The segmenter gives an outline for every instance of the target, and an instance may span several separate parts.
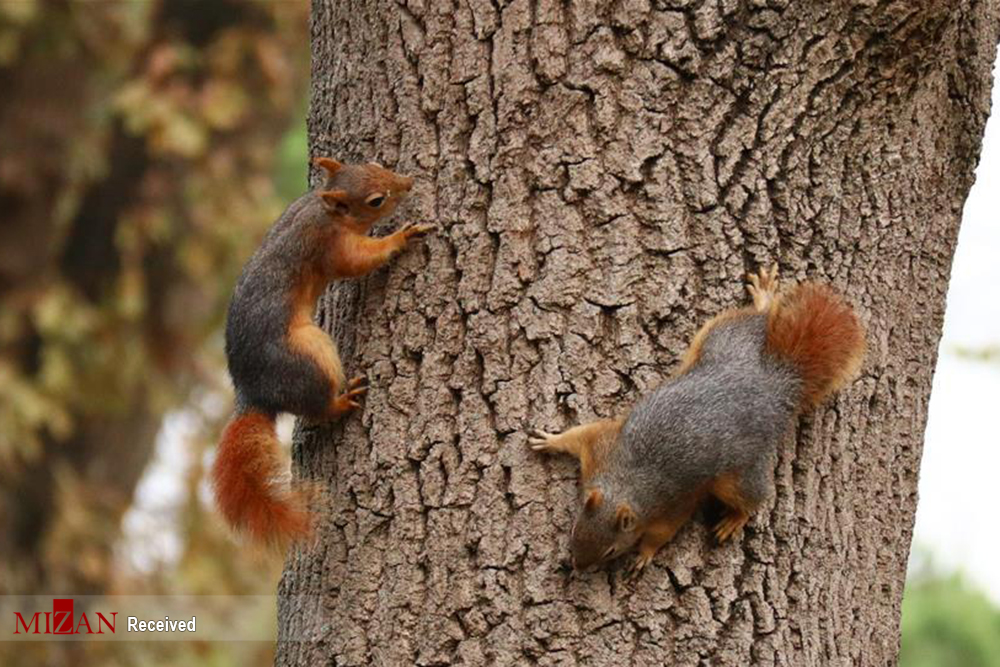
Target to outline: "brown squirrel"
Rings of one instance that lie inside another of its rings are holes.
[[[327,173],[322,186],[296,199],[270,229],[238,279],[228,311],[225,333],[225,352],[236,395],[235,414],[226,427],[218,447],[211,475],[217,507],[230,525],[255,540],[280,544],[309,534],[311,524],[304,493],[290,488],[281,479],[284,468],[275,429],[276,414],[286,412],[312,419],[335,418],[359,407],[357,400],[367,389],[361,376],[347,382],[338,352],[331,338],[312,322],[316,301],[332,279],[358,277],[377,269],[405,248],[409,241],[432,231],[433,225],[410,224],[390,235],[378,238],[366,235],[378,220],[390,215],[412,187],[413,180],[375,164],[346,165],[327,157],[313,161]]]
[[[777,294],[777,269],[748,276],[753,306],[725,311],[708,322],[698,331],[675,376],[639,401],[624,418],[597,421],[556,434],[534,430],[527,441],[534,451],[571,453],[581,461],[581,505],[570,540],[574,568],[582,569],[618,556],[638,542],[639,555],[632,568],[633,575],[641,571],[710,495],[722,503],[725,514],[713,530],[720,543],[744,527],[753,511],[772,493],[775,449],[799,412],[817,405],[857,374],[865,352],[864,332],[851,308],[826,285],[803,283],[783,298]]]

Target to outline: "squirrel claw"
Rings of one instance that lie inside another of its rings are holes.
[[[355,377],[347,385],[348,389],[334,398],[333,403],[333,415],[342,414],[356,409],[360,409],[361,405],[356,399],[364,395],[368,390],[368,386],[363,384],[365,378],[361,377]]]
[[[422,237],[436,230],[436,225],[432,224],[412,223],[408,223],[402,230],[407,239]]]
[[[653,559],[653,555],[640,553],[626,574],[626,580],[631,581],[636,580],[646,567]]]
[[[776,263],[770,269],[762,268],[755,273],[748,274],[747,278],[748,282],[746,286],[748,292],[752,298],[756,309],[761,312],[766,311],[776,299],[778,284],[777,277],[778,267]]]
[[[552,445],[550,441],[553,438],[557,435],[537,429],[533,429],[528,432],[529,436],[527,441],[530,447],[535,451],[546,451],[550,449]]]
[[[747,523],[748,517],[740,515],[728,515],[715,524],[714,533],[717,541],[720,545],[725,542],[744,526]]]
[[[339,416],[361,407],[360,403],[353,398],[354,393],[360,390],[353,390],[352,392],[341,394],[334,399],[331,406],[330,416]]]
[[[367,379],[363,376],[356,376],[350,380],[347,384],[347,389],[355,389],[367,384]]]

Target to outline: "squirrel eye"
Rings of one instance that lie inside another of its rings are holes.
[[[369,196],[365,201],[367,205],[373,208],[378,208],[382,206],[386,198],[383,194],[377,193]]]

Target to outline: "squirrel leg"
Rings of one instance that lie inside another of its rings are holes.
[[[707,338],[714,328],[727,322],[773,310],[778,305],[778,295],[777,264],[769,270],[761,269],[757,274],[749,274],[747,289],[753,298],[753,306],[728,310],[717,315],[704,324],[694,337],[682,360],[681,366],[675,374],[675,378],[684,374],[697,364],[701,357],[703,347]]]
[[[614,444],[622,424],[622,419],[607,419],[574,427],[560,434],[554,434],[535,429],[529,432],[528,444],[535,451],[551,453],[566,453],[578,458],[581,464],[581,476],[585,482],[604,459],[607,453]]]
[[[561,433],[551,433],[538,429],[534,429],[529,432],[528,445],[535,451],[549,453],[565,453],[580,458],[582,449],[587,446],[587,434],[598,422],[577,426]]]
[[[751,514],[759,504],[759,493],[747,488],[747,479],[742,478],[736,474],[726,474],[718,477],[713,481],[710,492],[715,497],[725,506],[726,513],[713,529],[719,543],[723,543],[745,526],[749,519]]]
[[[748,274],[747,290],[753,299],[754,308],[759,312],[767,312],[777,301],[778,280],[777,275],[778,268],[775,263],[770,270],[762,268],[756,273]]]
[[[293,350],[313,361],[325,377],[329,378],[335,393],[347,384],[346,379],[338,353],[334,344],[328,334],[311,322],[291,326],[288,331],[288,343]]]
[[[348,381],[345,376],[339,355],[331,338],[314,323],[296,325],[289,329],[288,339],[290,347],[313,362],[328,381],[330,396],[326,415],[330,417],[338,417],[360,406],[357,399],[367,391],[363,377],[356,377]]]
[[[374,237],[350,232],[346,232],[338,236],[331,260],[333,273],[339,277],[357,277],[367,274],[383,265],[404,249],[411,239],[423,236],[434,229],[434,225],[418,224],[410,224],[385,237]]]

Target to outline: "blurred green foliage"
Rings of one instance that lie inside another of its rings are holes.
[[[1000,346],[994,345],[977,348],[960,346],[955,348],[955,353],[960,357],[973,360],[992,362],[996,362],[1000,361]]]
[[[1000,667],[1000,610],[982,592],[971,586],[960,573],[944,573],[937,568],[926,554],[916,553],[914,558],[925,561],[908,577],[902,606],[900,667]]]
[[[308,155],[308,133],[306,125],[303,121],[292,126],[282,139],[279,145],[275,164],[274,181],[277,193],[283,201],[292,201],[304,192],[308,176],[308,164],[302,157]],[[308,112],[304,105],[299,111],[297,116],[304,119]]]

